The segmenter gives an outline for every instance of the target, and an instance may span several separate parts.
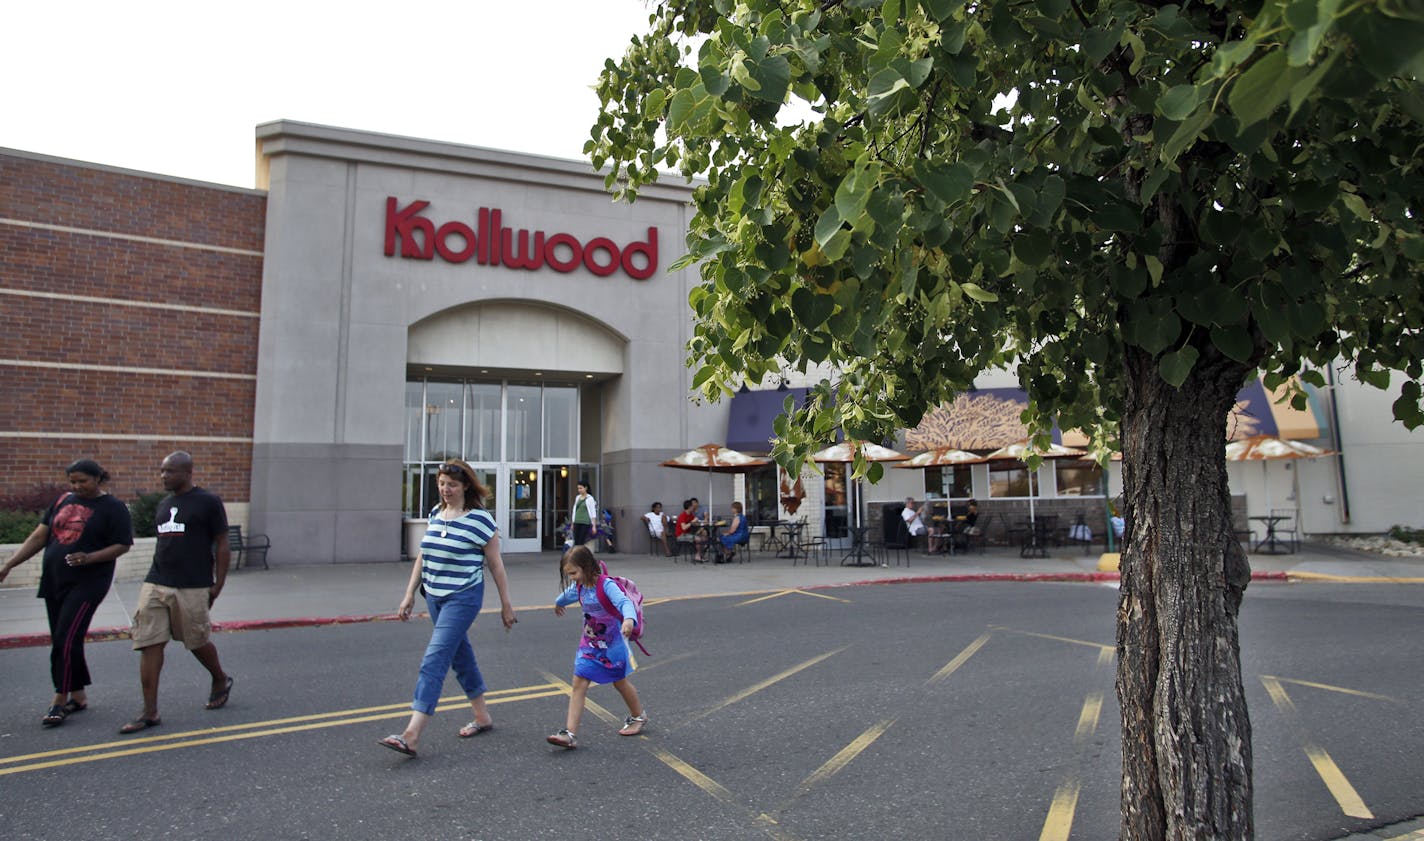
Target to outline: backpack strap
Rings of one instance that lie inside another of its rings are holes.
[[[613,604],[606,593],[604,587],[610,577],[605,573],[601,573],[598,578],[595,588],[597,598],[605,610],[610,614],[621,619],[621,613]]]

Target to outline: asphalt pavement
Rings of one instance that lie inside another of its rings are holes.
[[[646,599],[667,599],[910,580],[996,581],[1000,580],[1115,581],[1116,573],[1100,571],[1101,552],[1084,553],[1083,547],[1050,548],[1046,558],[1024,558],[1014,549],[991,547],[982,553],[928,556],[914,552],[902,563],[861,567],[841,565],[834,554],[824,566],[755,552],[750,562],[734,564],[694,564],[641,553],[615,553],[602,556],[614,572],[636,580]],[[271,569],[242,568],[231,572],[212,617],[221,629],[234,630],[391,619],[410,573],[408,564],[394,561],[375,564],[273,565]],[[1316,544],[1305,544],[1293,554],[1249,555],[1256,580],[1424,583],[1424,559],[1393,558]],[[42,600],[36,599],[33,588],[0,587],[0,648],[48,644],[48,626]],[[511,554],[505,557],[511,597],[517,608],[550,605],[558,592],[558,553]],[[117,582],[91,622],[91,639],[106,639],[125,635],[141,581]],[[487,605],[494,603],[493,587],[488,586]]]
[[[416,761],[376,747],[375,738],[400,729],[428,623],[389,621],[410,569],[401,563],[237,570],[214,613],[232,632],[215,638],[237,685],[224,711],[204,712],[205,676],[191,659],[172,649],[161,695],[162,728],[131,738],[112,733],[137,703],[136,660],[119,631],[138,584],[116,586],[95,623],[101,641],[90,648],[94,707],[52,731],[36,726],[47,662],[42,604],[29,589],[0,591],[0,715],[0,824],[13,839],[87,837],[386,839],[411,834],[470,839],[578,838],[776,839],[847,838],[1054,839],[1114,837],[1120,752],[1113,685],[1114,577],[1078,548],[1031,560],[1003,550],[948,558],[911,556],[909,567],[805,566],[762,555],[742,565],[691,565],[639,554],[607,555],[612,570],[636,579],[649,601],[649,648],[635,679],[653,720],[645,736],[621,740],[614,731],[624,711],[615,692],[596,688],[576,752],[557,752],[542,741],[562,720],[577,622],[546,610],[558,589],[556,554],[508,557],[511,595],[522,620],[511,634],[484,616],[472,632],[498,728],[469,741],[453,736],[469,714],[453,683]],[[1257,575],[1242,612],[1242,665],[1253,727],[1258,839],[1424,839],[1424,739],[1419,662],[1424,656],[1424,586],[1424,564],[1308,546],[1296,555],[1251,556]]]

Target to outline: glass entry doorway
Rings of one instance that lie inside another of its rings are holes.
[[[514,552],[537,552],[540,547],[539,485],[540,473],[538,464],[518,465],[511,464],[504,467],[507,492],[503,494],[504,510],[500,511],[501,545],[503,551]]]

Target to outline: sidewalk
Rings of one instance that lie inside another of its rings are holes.
[[[602,556],[615,572],[635,579],[648,600],[712,596],[900,581],[1068,580],[1114,582],[1117,574],[1098,571],[1099,551],[1086,555],[1080,547],[1054,548],[1045,559],[1021,559],[1017,550],[992,547],[983,554],[929,557],[911,552],[908,565],[877,567],[803,566],[767,553],[754,553],[751,563],[718,565],[684,563],[640,553]],[[389,563],[274,566],[271,570],[242,569],[231,572],[212,616],[220,631],[381,620],[393,615],[410,572],[408,563]],[[1257,581],[1424,583],[1424,560],[1387,557],[1316,544],[1303,544],[1300,552],[1284,555],[1249,555]],[[0,649],[49,644],[45,607],[32,588],[0,588]],[[558,591],[558,553],[548,552],[505,556],[512,600],[519,610],[550,606]],[[109,639],[126,634],[130,612],[141,582],[117,582],[91,622],[91,639]],[[498,603],[491,583],[487,585],[486,606]]]

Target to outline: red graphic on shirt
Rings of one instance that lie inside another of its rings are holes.
[[[62,545],[71,545],[78,542],[87,523],[94,510],[84,505],[77,505],[71,504],[60,509],[55,515],[51,524],[51,531],[58,543]]]

